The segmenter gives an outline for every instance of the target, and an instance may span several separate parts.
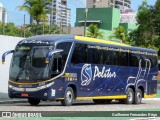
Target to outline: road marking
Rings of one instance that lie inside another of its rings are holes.
[[[152,117],[148,117],[150,118],[142,118],[130,119],[131,120],[160,120],[160,118]]]

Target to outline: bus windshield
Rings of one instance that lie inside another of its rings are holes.
[[[28,46],[21,46],[17,47],[13,55],[13,56],[10,69],[10,79],[17,82],[32,82],[44,80],[50,78],[49,69],[49,65],[45,63],[46,54],[51,50],[53,50],[53,46],[36,46],[32,47]]]

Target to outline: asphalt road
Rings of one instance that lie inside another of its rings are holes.
[[[151,110],[149,111],[155,110],[160,111],[160,99],[156,98],[152,99],[146,99],[142,101],[142,104],[136,105],[131,105],[121,104],[115,101],[109,104],[95,104],[91,101],[80,101],[76,102],[71,106],[61,106],[61,103],[59,102],[42,102],[38,105],[40,106],[30,106],[30,104],[26,102],[22,103],[13,103],[7,104],[9,103],[0,104],[0,111],[118,111],[135,110]]]

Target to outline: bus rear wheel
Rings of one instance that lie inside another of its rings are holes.
[[[132,104],[134,100],[134,92],[132,88],[128,88],[127,91],[127,97],[124,101],[125,104]]]
[[[135,93],[135,98],[133,102],[135,104],[140,104],[142,100],[142,92],[139,88]]]
[[[40,100],[38,99],[28,98],[28,102],[31,104],[29,105],[36,106],[40,103]]]
[[[65,93],[64,98],[65,99],[61,101],[62,105],[65,106],[71,106],[73,103],[74,97],[74,93],[72,88],[71,87],[67,87]]]
[[[111,103],[112,100],[108,99],[109,100],[103,99],[93,99],[93,102],[97,104],[106,104],[104,103],[108,104]]]

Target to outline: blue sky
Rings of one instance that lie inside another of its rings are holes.
[[[25,13],[26,15],[26,23],[29,23],[29,15],[27,13],[20,11],[17,9],[16,8],[17,6],[22,5],[24,0],[0,0],[0,3],[2,3],[4,7],[8,10],[8,20],[9,22],[13,22],[17,25],[22,25],[23,23],[23,17]],[[85,6],[85,0],[68,0],[68,5],[71,9],[71,22],[72,26],[74,25],[76,13],[76,8],[83,7]],[[133,10],[137,11],[139,4],[140,6],[143,0],[131,0],[132,3],[131,6]],[[153,5],[155,4],[156,0],[147,0],[148,2],[148,4]]]

